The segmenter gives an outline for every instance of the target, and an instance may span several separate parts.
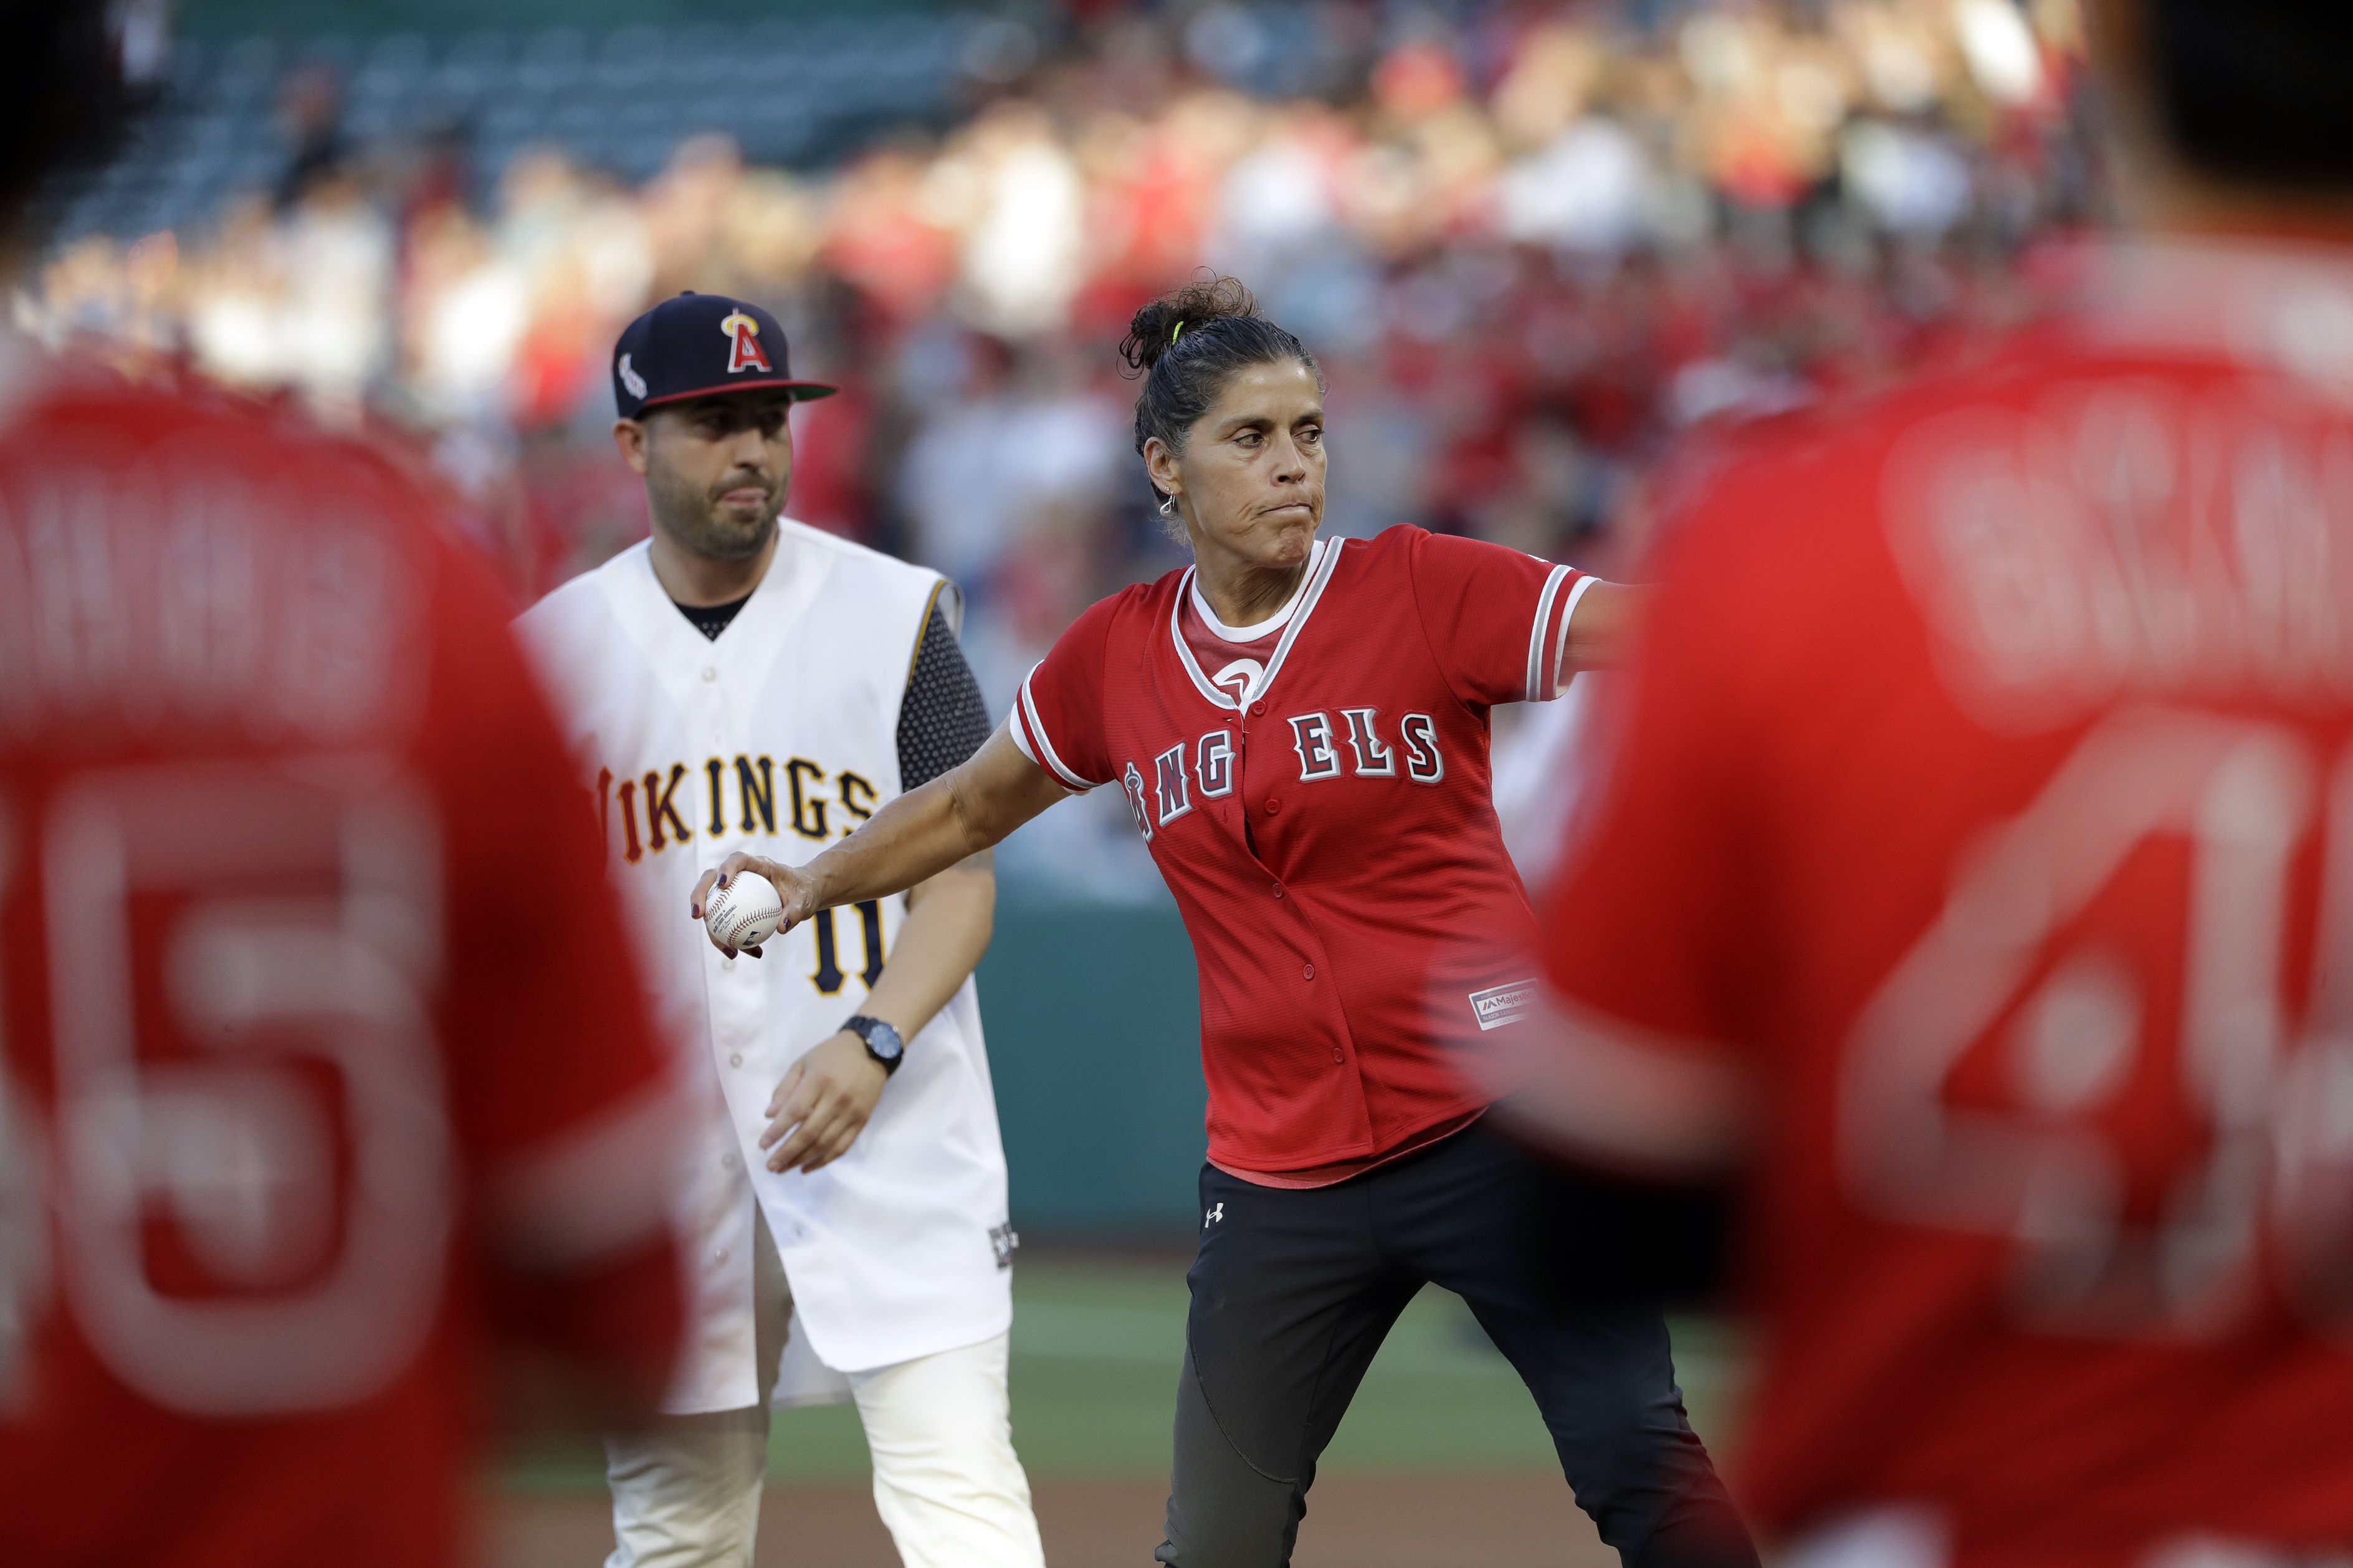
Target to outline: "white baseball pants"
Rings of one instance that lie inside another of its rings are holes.
[[[1044,1568],[1028,1481],[1010,1442],[1007,1335],[987,1341],[849,1377],[871,1455],[876,1507],[906,1568]],[[740,1410],[659,1417],[647,1428],[606,1438],[617,1545],[606,1568],[749,1568],[753,1559],[769,1432],[769,1409],[763,1403]],[[758,1331],[762,1393],[773,1384],[790,1305],[764,1272]]]

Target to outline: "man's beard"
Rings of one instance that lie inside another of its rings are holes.
[[[649,477],[649,496],[650,508],[659,525],[687,551],[708,559],[740,562],[757,555],[775,535],[779,505],[764,479],[730,479],[710,491],[662,477]],[[736,523],[718,504],[719,497],[733,489],[746,488],[747,483],[759,483],[771,498],[760,510],[756,521],[748,525]]]

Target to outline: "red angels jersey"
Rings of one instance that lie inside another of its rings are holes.
[[[557,1348],[652,1396],[668,1371],[680,1314],[680,1268],[662,1207],[673,1098],[600,866],[593,818],[483,570],[432,525],[432,502],[375,455],[202,394],[181,396],[66,375],[28,391],[20,363],[0,424],[0,1500],[12,1562],[48,1564],[441,1564],[469,1560],[481,1363],[494,1289]]]
[[[1824,1563],[1978,1565],[2275,1563],[2353,1535],[2353,383],[2330,323],[2353,320],[2353,262],[2340,252],[2130,249],[2102,265],[2085,306],[1977,371],[1787,429],[1715,480],[1674,531],[1601,798],[1575,835],[1547,919],[1546,980],[1557,1015],[1546,1117],[1588,1150],[1670,1163],[1703,1161],[1745,1126],[1754,1222],[1746,1252],[1764,1363],[1744,1449],[1746,1500],[1763,1529],[1821,1543]]]
[[[1243,1172],[1293,1171],[1379,1154],[1492,1099],[1458,1073],[1448,1047],[1515,1022],[1532,992],[1533,914],[1502,842],[1490,795],[1488,710],[1497,703],[1554,697],[1568,616],[1589,578],[1503,547],[1399,526],[1372,540],[1319,540],[1284,627],[1240,692],[1219,687],[1188,646],[1179,617],[1193,583],[1191,568],[1106,598],[1081,616],[1024,682],[1009,725],[1017,746],[1073,791],[1118,786],[1182,912],[1198,963],[1210,1159]]]

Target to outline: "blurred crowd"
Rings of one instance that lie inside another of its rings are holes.
[[[281,89],[289,149],[284,175],[189,233],[83,238],[55,254],[18,313],[55,341],[90,332],[416,442],[460,489],[522,599],[643,533],[642,497],[610,449],[607,356],[617,329],[649,301],[687,287],[767,302],[791,328],[795,369],[845,387],[799,414],[795,514],[944,569],[968,595],[967,644],[993,704],[1086,602],[1176,561],[1128,448],[1131,400],[1113,351],[1135,304],[1204,266],[1237,275],[1320,356],[1332,385],[1332,531],[1365,534],[1402,521],[1477,534],[1603,568],[1647,464],[1694,424],[1783,407],[1910,371],[2032,310],[2031,246],[2095,217],[2072,0],[1822,0],[1818,4],[1480,5],[1437,11],[1332,0],[1304,6],[1084,5],[1048,27],[1000,17],[973,25],[955,110],[819,171],[749,167],[724,137],[693,137],[637,188],[548,147],[477,170],[461,128],[362,146],[342,133],[332,68],[292,71]]]

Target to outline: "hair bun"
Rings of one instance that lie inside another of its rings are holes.
[[[1223,318],[1256,318],[1258,305],[1252,293],[1235,278],[1211,273],[1143,306],[1133,317],[1128,333],[1119,346],[1119,355],[1132,374],[1145,374],[1176,345],[1181,332],[1195,330]]]

